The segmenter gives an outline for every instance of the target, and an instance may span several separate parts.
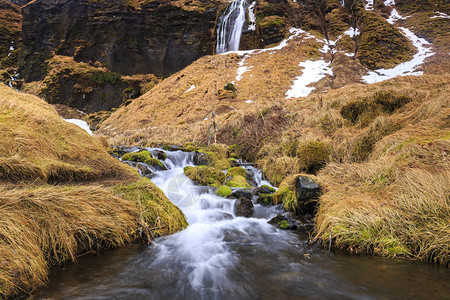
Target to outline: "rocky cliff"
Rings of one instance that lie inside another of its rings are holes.
[[[200,57],[213,52],[214,46],[214,29],[217,16],[217,6],[214,1],[205,0],[184,2],[163,0],[149,1],[128,1],[56,0],[50,1],[38,0],[30,3],[22,9],[23,15],[23,48],[21,59],[20,72],[26,81],[42,80],[45,76],[46,65],[45,60],[51,57],[53,53],[66,56],[72,56],[77,62],[99,62],[110,70],[124,75],[143,74],[151,73],[162,76],[176,72]]]

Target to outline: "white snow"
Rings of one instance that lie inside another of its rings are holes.
[[[249,23],[248,28],[249,31],[255,31],[256,29],[256,17],[254,12],[255,4],[256,6],[256,1],[253,1],[248,8]]]
[[[244,101],[249,104],[254,103],[254,101],[252,100],[246,100],[248,101]]]
[[[386,0],[385,2],[384,0],[384,5],[387,6],[394,6],[395,4],[395,0]]]
[[[251,70],[252,67],[250,67],[244,66],[245,60],[247,57],[247,55],[244,55],[244,56],[240,62],[238,64],[239,68],[238,66],[237,72],[236,81],[240,81],[242,78],[243,74],[250,70]]]
[[[351,27],[346,31],[345,30],[344,35],[347,35],[351,37],[352,38],[360,34],[360,32],[358,28]]]
[[[431,16],[430,18],[441,18],[450,19],[450,16],[444,13],[440,12],[436,12],[438,11],[434,12],[438,15]]]
[[[373,4],[374,0],[367,0],[367,4],[365,5],[365,9],[368,10],[373,10]]]
[[[64,121],[74,124],[78,126],[84,130],[89,134],[92,135],[92,131],[90,130],[89,126],[85,121],[78,119],[64,119]]]
[[[414,55],[413,59],[407,62],[402,63],[391,69],[381,69],[373,71],[369,71],[367,75],[363,76],[362,79],[365,83],[374,83],[379,82],[399,76],[415,75],[416,76],[422,75],[424,73],[421,71],[417,71],[417,67],[423,63],[425,59],[433,55],[435,53],[427,46],[431,45],[424,39],[418,37],[407,28],[399,27],[403,32],[408,39],[410,39],[413,44],[417,49],[417,53]]]
[[[184,92],[185,94],[195,89],[197,87],[194,85],[192,85]]]
[[[302,62],[298,65],[304,68],[302,71],[302,75],[298,76],[291,87],[291,89],[286,92],[286,99],[292,98],[305,97],[309,95],[315,88],[313,87],[306,87],[310,84],[318,81],[326,76],[327,74],[332,75],[332,70],[328,63],[323,60],[317,60],[315,61],[307,60],[304,62]]]
[[[393,23],[399,20],[406,19],[406,18],[401,16],[397,11],[395,8],[393,9],[392,10],[390,16],[387,20],[390,24],[395,24]]]

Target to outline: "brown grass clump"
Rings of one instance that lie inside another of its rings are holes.
[[[319,211],[317,215],[317,238],[328,241],[330,232],[337,247],[359,253],[363,252],[392,257],[401,256],[444,264],[448,264],[450,249],[450,229],[448,225],[450,221],[450,171],[448,163],[443,170],[437,173],[416,169],[398,170],[391,160],[376,163],[357,164],[332,164],[327,167],[321,178],[326,180],[326,184],[330,187],[330,191],[321,197]]]

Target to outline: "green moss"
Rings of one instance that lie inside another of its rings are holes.
[[[238,175],[236,175],[232,177],[232,179],[226,182],[226,185],[230,187],[241,188],[250,188],[252,187],[247,181],[245,177]]]
[[[231,195],[232,194],[232,190],[227,186],[225,185],[221,185],[223,186],[220,186],[218,190],[214,193],[217,193],[215,194],[221,197],[227,197]]]
[[[158,166],[163,169],[165,169],[165,167],[159,159],[153,158],[150,152],[146,150],[143,151],[128,153],[122,156],[122,160],[138,162],[140,162],[157,167]]]
[[[274,195],[272,194],[260,194],[258,198],[257,202],[265,206],[272,205],[274,204],[274,198],[273,200]]]
[[[265,189],[269,189],[268,190],[273,193],[276,192],[276,189],[271,187],[267,185],[263,185],[259,188]]]
[[[276,27],[284,27],[286,23],[286,22],[285,18],[278,16],[268,16],[259,22],[259,26],[264,29]]]
[[[237,175],[245,177],[247,174],[245,169],[241,167],[232,167],[227,170],[226,176],[228,177],[232,177]]]
[[[286,229],[290,226],[289,225],[288,221],[284,220],[283,220],[279,222],[278,225],[280,229]]]
[[[169,201],[162,191],[158,188],[147,178],[144,178],[134,183],[125,185],[121,185],[113,188],[122,198],[136,202],[140,200],[141,214],[143,220],[149,228],[159,228],[152,230],[154,235],[160,236],[177,232],[187,227],[187,222],[181,210]]]
[[[225,91],[226,90],[227,90],[231,91],[236,92],[236,88],[234,84],[230,82],[228,83],[224,86]]]
[[[202,185],[220,187],[225,180],[225,174],[219,169],[213,167],[203,166],[196,167],[184,167],[184,174],[193,181],[197,184]]]
[[[90,80],[92,82],[98,83],[99,84],[103,84],[107,83],[114,84],[121,79],[121,75],[119,73],[111,72],[99,72],[101,73],[96,73],[91,75]]]
[[[294,212],[298,211],[298,207],[297,198],[295,194],[289,187],[290,186],[283,186],[283,188],[280,184],[280,188],[273,195],[273,197],[275,204],[282,204],[284,208],[288,211],[290,211]]]
[[[224,145],[217,144],[213,144],[206,147],[204,147],[198,150],[200,153],[204,153],[208,155],[210,162],[209,166],[217,168],[221,170],[226,170],[230,168],[231,166],[229,160],[228,162],[228,157],[227,153],[228,151],[228,147]]]

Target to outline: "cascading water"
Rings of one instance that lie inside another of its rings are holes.
[[[158,239],[148,246],[132,245],[105,253],[98,257],[84,257],[77,263],[54,272],[47,288],[36,295],[33,299],[252,299],[256,298],[275,299],[343,299],[422,298],[431,297],[435,299],[444,298],[450,293],[447,269],[425,264],[418,264],[402,261],[375,259],[369,257],[338,255],[311,248],[307,242],[308,235],[299,232],[278,230],[266,222],[283,210],[278,206],[262,206],[255,203],[255,211],[252,218],[236,217],[233,209],[235,200],[217,196],[207,187],[197,186],[184,175],[183,167],[193,165],[193,153],[164,151],[168,158],[163,162],[168,170],[162,171],[152,170],[151,180],[161,189],[172,202],[182,209],[190,225],[186,229],[176,234]],[[253,185],[270,184],[262,178],[262,172],[250,165],[244,165]],[[155,156],[160,149],[147,149]]]
[[[247,0],[234,0],[226,9],[222,15],[219,21],[217,32],[217,40],[216,53],[223,53],[229,51],[235,51],[239,50],[240,41],[242,33],[246,20],[246,15],[245,10],[248,5]]]

